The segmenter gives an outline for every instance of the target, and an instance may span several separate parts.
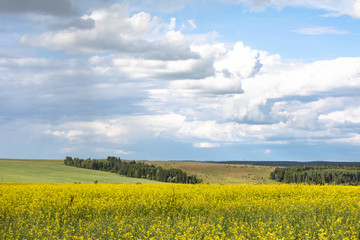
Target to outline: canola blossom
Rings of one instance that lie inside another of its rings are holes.
[[[219,185],[135,184],[17,184],[1,183],[0,188],[0,239],[360,239],[360,187],[342,186],[274,185]]]

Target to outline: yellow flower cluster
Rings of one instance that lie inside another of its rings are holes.
[[[273,185],[188,185],[165,184],[161,185],[91,184],[0,184],[0,239],[360,239],[360,187],[337,186]]]

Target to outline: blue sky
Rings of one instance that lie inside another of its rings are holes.
[[[291,1],[275,0],[223,0],[197,1],[175,0],[136,1],[84,0],[0,0],[0,158],[40,158],[61,159],[67,156],[101,158],[114,155],[126,159],[173,160],[259,160],[279,161],[284,160],[308,161],[315,160],[344,161],[358,161],[360,154],[360,0],[295,0]]]

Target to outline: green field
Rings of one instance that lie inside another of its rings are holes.
[[[0,182],[6,182],[51,183],[93,183],[96,181],[99,183],[126,183],[130,184],[141,183],[162,183],[145,179],[131,178],[112,173],[73,167],[64,165],[62,160],[26,160],[4,159],[0,159]]]

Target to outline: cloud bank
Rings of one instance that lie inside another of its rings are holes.
[[[60,153],[72,153],[89,146],[95,152],[108,152],[130,155],[137,153],[130,148],[140,141],[162,139],[185,143],[197,149],[206,149],[237,144],[268,144],[281,145],[293,143],[313,144],[319,142],[360,144],[359,120],[360,58],[355,57],[339,58],[328,60],[304,62],[284,60],[280,55],[252,48],[240,41],[233,43],[214,42],[205,36],[187,35],[177,28],[175,18],[164,20],[145,12],[130,13],[127,4],[115,4],[108,8],[99,8],[65,23],[52,24],[46,32],[26,34],[19,39],[21,44],[51,51],[59,51],[68,56],[63,58],[17,57],[0,57],[0,94],[3,98],[0,108],[0,121],[2,130],[21,129],[27,133],[36,135],[44,141],[55,142]],[[342,1],[343,5],[333,1],[275,1],[236,1],[250,5],[253,10],[260,10],[267,6],[282,7],[292,5],[324,9],[338,15],[346,14],[358,18],[355,1]],[[340,34],[339,30],[331,28],[298,29],[301,34]],[[8,12],[26,11],[20,7],[16,10],[8,1]],[[191,30],[198,27],[190,18],[187,22]],[[61,12],[53,13],[48,9],[41,11],[57,15],[66,14]],[[267,147],[263,152],[268,155],[274,152]]]

